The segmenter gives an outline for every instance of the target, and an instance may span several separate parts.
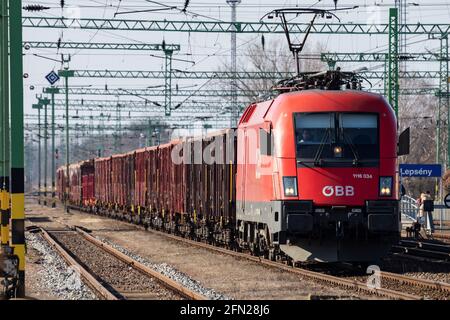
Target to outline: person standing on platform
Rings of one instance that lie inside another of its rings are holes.
[[[419,198],[417,200],[417,204],[419,208],[417,219],[418,222],[422,222],[422,218],[424,217],[424,206],[423,201],[426,200],[427,197],[425,192],[421,191]]]
[[[422,198],[423,212],[425,218],[425,222],[426,230],[430,233],[434,232],[434,223],[432,214],[434,210],[434,201],[431,196],[430,191],[427,191],[424,197]]]

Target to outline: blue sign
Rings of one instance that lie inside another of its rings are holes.
[[[442,175],[442,168],[440,164],[400,164],[399,170],[401,178],[402,177],[441,177]]]
[[[50,84],[53,85],[60,80],[60,78],[57,73],[56,73],[53,71],[51,72],[45,77]]]

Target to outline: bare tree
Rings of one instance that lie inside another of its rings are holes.
[[[284,40],[278,40],[266,41],[255,44],[250,44],[242,51],[246,52],[245,56],[238,61],[237,66],[237,71],[256,72],[295,72],[296,68],[294,58]],[[237,90],[249,93],[249,96],[242,96],[239,100],[245,105],[255,101],[262,95],[266,94],[277,81],[282,79],[237,79]],[[316,58],[315,59],[303,57],[300,61],[301,70],[306,72],[313,71],[321,71],[327,69],[327,64]],[[323,52],[325,48],[323,44],[319,43],[313,46],[306,45],[303,54],[307,55],[313,52]],[[219,88],[231,87],[229,80],[218,80],[212,83],[212,87]],[[223,71],[231,71],[231,66],[229,61],[225,61],[221,69]]]
[[[399,133],[410,126],[411,132],[410,154],[400,158],[402,163],[417,163],[430,164],[436,162],[436,107],[438,102],[435,96],[427,95],[401,95],[399,102]],[[402,181],[409,195],[417,198],[421,192],[429,190],[433,195],[436,190],[435,186],[436,182],[434,179],[424,178],[407,178]],[[429,86],[431,84],[423,80],[403,80],[400,84],[400,88],[417,88]]]

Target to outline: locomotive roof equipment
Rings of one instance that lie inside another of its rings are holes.
[[[280,17],[283,29],[285,33],[288,43],[290,51],[293,53],[295,61],[296,61],[297,75],[300,76],[300,70],[299,55],[304,48],[304,46],[316,19],[319,17],[329,19],[335,18],[340,21],[336,14],[332,13],[335,11],[339,11],[353,9],[357,8],[359,6],[355,6],[351,8],[337,8],[328,10],[324,9],[306,8],[289,8],[277,9],[272,11],[268,13],[260,19],[260,21],[267,17],[268,19],[272,19],[275,17]],[[302,41],[298,43],[293,42],[290,34],[289,29],[288,23],[297,17],[302,14],[312,14],[313,17],[305,33],[305,35]],[[295,16],[291,19],[287,18],[291,16]]]

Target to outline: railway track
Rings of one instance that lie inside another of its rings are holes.
[[[412,257],[425,259],[431,262],[450,262],[450,245],[437,244],[435,243],[421,241],[409,240],[401,240],[399,244],[392,247],[392,251],[395,253],[399,253],[406,257],[410,256]]]
[[[381,287],[377,288],[367,286],[367,281],[370,275],[359,276],[355,277],[341,276],[336,276],[322,272],[313,271],[300,267],[291,265],[286,262],[282,263],[272,261],[245,253],[232,250],[202,242],[196,241],[153,229],[147,229],[146,231],[195,246],[228,255],[256,262],[272,268],[276,268],[303,276],[314,280],[333,285],[337,287],[363,292],[367,294],[390,299],[412,300],[431,299],[450,299],[450,284],[440,282],[406,276],[399,274],[386,272],[382,271],[378,274],[381,279]],[[141,226],[136,226],[144,231],[146,229]],[[81,212],[82,209],[72,207]]]
[[[450,284],[441,282],[404,276],[399,274],[381,271],[379,275],[381,279],[381,288],[368,288],[367,283],[369,275],[359,276],[352,279],[348,277],[334,276],[326,273],[309,270],[299,267],[272,261],[240,252],[233,251],[223,248],[169,234],[151,229],[147,231],[157,234],[179,241],[203,248],[264,264],[266,266],[280,269],[297,274],[345,288],[363,292],[386,298],[408,300],[433,299],[450,299]]]
[[[431,299],[443,299],[447,300],[450,299],[450,284],[445,283],[441,282],[428,280],[424,279],[415,278],[394,273],[382,271],[380,273],[383,285],[388,285],[399,286],[403,287],[409,292],[413,292],[413,294],[425,296]]]
[[[41,229],[43,238],[54,248],[69,265],[77,270],[86,283],[96,294],[99,298],[109,300],[137,300],[141,299],[168,300],[180,299],[205,300],[205,297],[181,285],[175,281],[159,273],[93,237],[81,229],[77,228],[73,230],[47,230]]]
[[[450,243],[450,234],[446,234],[440,233],[434,232],[430,238],[431,239],[438,240],[442,241],[446,243]]]

